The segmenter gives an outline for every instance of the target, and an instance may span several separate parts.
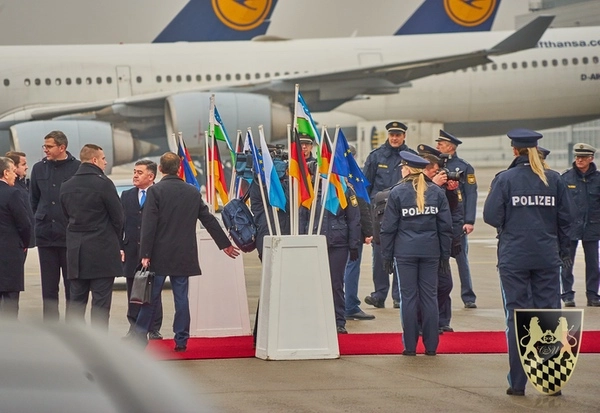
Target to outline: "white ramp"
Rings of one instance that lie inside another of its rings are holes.
[[[197,230],[198,251],[202,275],[190,277],[189,288],[189,295],[191,319],[190,336],[213,337],[247,335],[251,334],[243,261],[243,253],[234,260],[220,250],[205,229]]]
[[[336,327],[326,242],[324,235],[303,236],[268,236],[264,238],[262,282],[259,307],[256,357],[269,360],[324,359],[339,358],[339,350]]]

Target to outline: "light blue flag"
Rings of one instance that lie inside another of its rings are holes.
[[[286,199],[282,185],[275,168],[266,142],[263,134],[260,132],[260,141],[262,156],[265,184],[270,205],[285,211]]]

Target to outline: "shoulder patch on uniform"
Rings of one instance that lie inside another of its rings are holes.
[[[355,207],[359,206],[358,205],[358,202],[356,197],[355,195],[351,195],[349,198],[352,206]]]
[[[467,177],[467,183],[470,184],[476,184],[476,179],[474,174],[468,174]]]
[[[384,164],[378,164],[378,168],[382,168],[387,169],[388,167],[388,165]]]

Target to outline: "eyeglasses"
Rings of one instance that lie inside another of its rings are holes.
[[[52,148],[59,146],[57,145],[42,145],[42,149],[48,149],[48,150]]]

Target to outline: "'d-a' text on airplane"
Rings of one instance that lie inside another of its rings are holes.
[[[251,0],[127,0],[82,1],[63,0],[21,0],[0,3],[0,45],[93,44],[144,43],[155,42],[249,40],[258,36],[264,36],[295,39],[312,38],[389,35],[501,30],[511,30],[514,26],[514,15],[527,13],[526,1],[519,0],[378,0],[376,6],[363,0]]]
[[[300,82],[303,95],[313,111],[329,111],[348,101],[364,95],[397,94],[400,87],[417,79],[492,62],[491,58],[534,47],[553,18],[539,17],[516,32],[461,33],[331,39],[311,39],[280,41],[208,42],[130,45],[46,46],[0,46],[0,132],[6,131],[0,139],[0,151],[9,146],[35,157],[43,131],[62,129],[69,133],[75,147],[92,139],[104,147],[111,164],[125,163],[156,150],[164,150],[169,133],[182,131],[190,147],[201,147],[200,138],[207,124],[209,95],[216,92],[219,109],[230,131],[263,124],[267,135],[272,138],[285,137],[285,126],[290,122],[294,85]]]

